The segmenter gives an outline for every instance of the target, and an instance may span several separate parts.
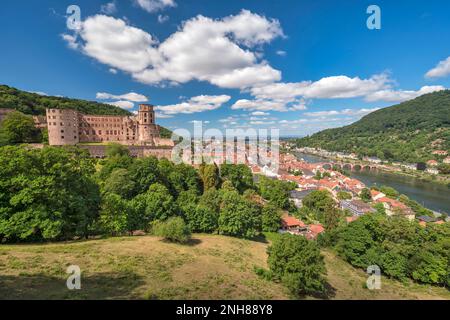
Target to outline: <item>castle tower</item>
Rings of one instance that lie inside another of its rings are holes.
[[[74,110],[62,109],[47,109],[46,112],[49,144],[52,145],[62,146],[63,145],[74,145],[79,143],[79,116],[78,112]]]
[[[159,129],[155,122],[155,117],[154,106],[147,104],[142,104],[139,106],[138,117],[138,134],[139,138],[138,139],[140,143],[144,144],[155,145],[155,138],[159,138]]]

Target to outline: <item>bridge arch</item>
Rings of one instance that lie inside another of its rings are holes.
[[[326,170],[328,170],[332,169],[333,165],[330,163],[326,163],[322,165],[322,168]]]
[[[347,163],[343,165],[342,168],[342,169],[346,170],[350,170],[350,172],[353,168],[353,166],[351,164]]]

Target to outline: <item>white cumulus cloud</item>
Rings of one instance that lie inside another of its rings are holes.
[[[103,92],[99,92],[96,94],[96,98],[99,99],[104,100],[108,99],[117,100],[125,100],[135,102],[147,102],[148,98],[144,95],[133,92],[128,93],[120,95],[116,95],[108,93]]]
[[[169,7],[176,7],[176,2],[173,0],[135,0],[135,3],[147,12],[152,13],[162,10]]]
[[[132,109],[134,108],[134,104],[133,102],[122,100],[124,101],[105,102],[108,104],[119,107],[123,109]]]
[[[71,38],[63,37],[71,47],[76,47],[85,54],[113,68],[130,73],[135,80],[148,84],[159,84],[165,81],[176,84],[194,80],[205,81],[223,88],[238,88],[242,89],[270,83],[281,80],[281,72],[273,68],[266,62],[261,60],[260,47],[278,37],[284,37],[279,22],[243,9],[239,14],[219,19],[213,19],[199,15],[184,22],[181,27],[160,44],[150,33],[129,25],[124,20],[102,15],[90,16],[81,24],[81,30]]]
[[[437,66],[430,70],[425,74],[426,77],[431,78],[444,77],[450,75],[450,55],[448,58],[444,60],[439,62]]]
[[[179,113],[188,114],[214,110],[220,108],[224,103],[228,102],[232,97],[225,95],[212,96],[206,95],[199,96],[193,97],[187,101],[172,105],[158,106],[154,108],[161,113],[168,115],[179,114]]]
[[[437,91],[445,90],[445,87],[438,85],[440,86],[424,86],[420,88],[420,89],[416,91],[412,90],[383,90],[375,92],[370,94],[366,97],[366,101],[372,102],[377,101],[400,102],[413,99],[424,94],[431,93]]]
[[[113,14],[117,12],[117,9],[116,2],[114,1],[107,3],[103,5],[102,5],[100,10],[102,13],[109,14]]]

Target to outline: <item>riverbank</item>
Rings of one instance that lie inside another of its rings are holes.
[[[434,183],[441,185],[446,186],[450,189],[450,175],[440,175],[442,174],[435,175],[428,173],[424,171],[414,170],[410,170],[403,168],[384,163],[381,165],[362,160],[356,160],[348,158],[342,159],[335,157],[325,156],[307,152],[294,150],[295,151],[284,151],[287,152],[300,153],[320,158],[322,160],[318,162],[329,161],[334,161],[344,163],[363,165],[372,166],[376,166],[377,170],[393,174],[410,177],[421,180],[425,182]]]
[[[359,180],[369,187],[374,186],[380,186],[384,185],[392,187],[402,194],[404,194],[411,199],[416,201],[423,206],[437,212],[441,212],[450,213],[450,190],[446,185],[422,180],[407,174],[400,174],[388,171],[374,170],[367,171],[363,170],[359,171],[348,171],[349,176]],[[298,152],[292,152],[297,158],[301,158],[310,163],[317,163],[324,162],[324,158],[319,156]]]

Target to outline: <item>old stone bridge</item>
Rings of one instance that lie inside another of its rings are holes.
[[[377,170],[378,166],[374,164],[360,163],[356,162],[356,163],[343,162],[334,161],[330,162],[324,162],[319,164],[323,169],[329,170],[334,168],[342,170],[357,171],[364,171]]]

